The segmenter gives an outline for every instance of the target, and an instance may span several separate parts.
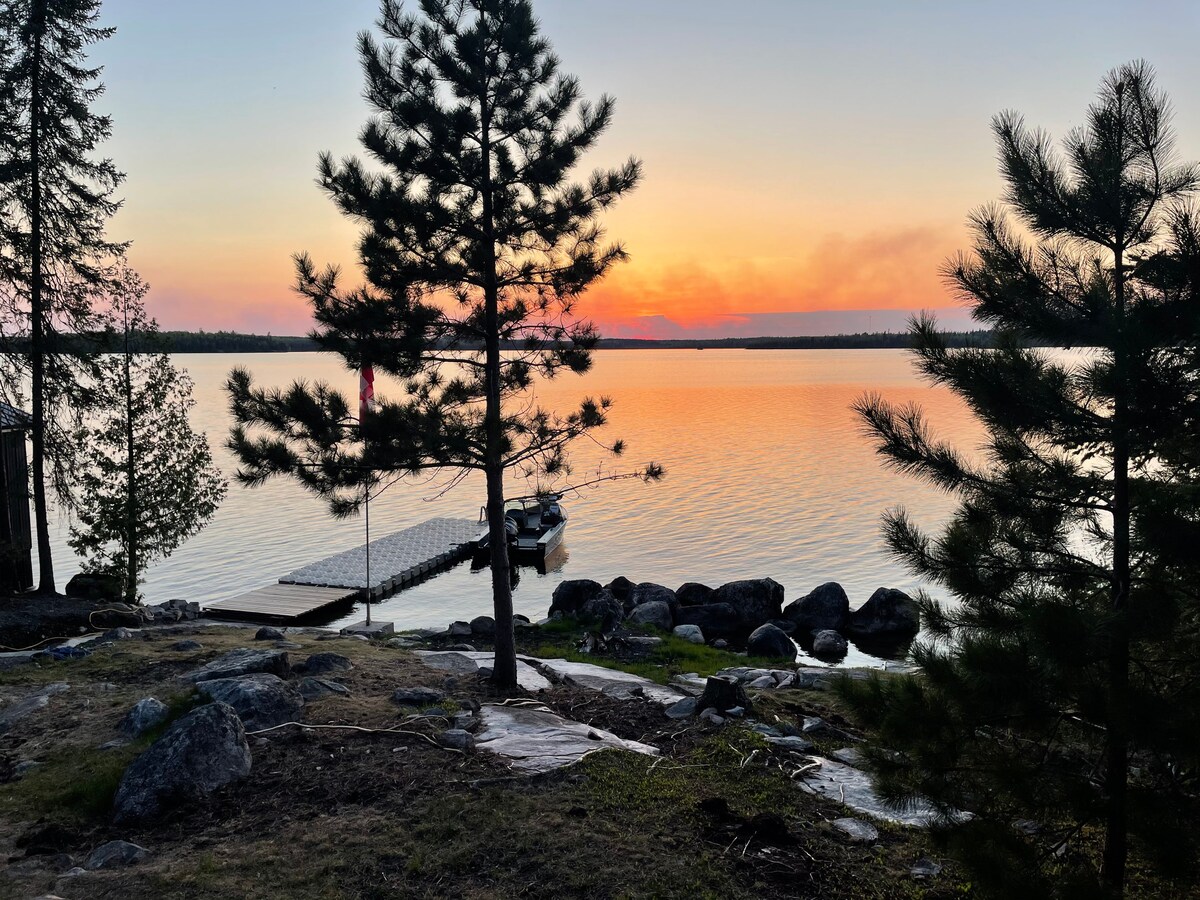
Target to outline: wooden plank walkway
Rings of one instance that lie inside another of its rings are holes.
[[[328,607],[347,601],[356,595],[357,591],[344,589],[290,584],[274,584],[226,600],[205,604],[205,612],[218,617],[266,619],[293,621],[312,615]]]
[[[229,599],[206,604],[204,610],[217,617],[268,619],[275,621],[293,621],[312,616],[328,608],[361,595],[367,588],[365,547],[360,546],[323,559],[284,575],[277,583]],[[370,542],[371,596],[381,596],[413,583],[425,576],[470,556],[481,527],[474,520],[437,518]]]

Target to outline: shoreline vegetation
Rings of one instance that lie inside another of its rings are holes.
[[[600,338],[596,350],[728,349],[767,350],[850,349],[912,349],[913,337],[909,332],[863,332],[836,335],[775,337],[766,336],[711,339],[670,339]],[[317,352],[322,348],[308,336],[262,335],[229,331],[161,331],[150,335],[131,335],[131,349],[135,352],[162,351],[180,353],[258,353]],[[989,329],[969,332],[947,332],[942,335],[949,347],[991,347],[995,341]],[[106,348],[106,338],[59,337],[65,344],[74,341],[84,342],[89,350]],[[523,348],[516,342],[502,342],[502,349],[514,350]],[[19,353],[26,349],[18,343],[12,346]],[[464,345],[463,350],[475,349]]]

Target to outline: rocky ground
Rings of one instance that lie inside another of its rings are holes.
[[[0,898],[332,897],[704,897],[941,898],[974,896],[964,875],[939,852],[914,809],[904,816],[881,808],[858,764],[856,745],[863,736],[830,689],[841,672],[730,652],[682,636],[629,632],[583,635],[569,620],[517,627],[522,688],[498,694],[486,679],[491,629],[486,618],[431,633],[367,640],[310,629],[260,630],[188,621],[182,608],[179,623],[116,630],[70,653],[10,661],[0,676]],[[1188,897],[1135,871],[1129,897]]]
[[[739,682],[754,715],[683,714],[634,691],[615,694],[552,676],[541,688],[498,695],[468,666],[452,671],[426,666],[409,639],[369,642],[300,630],[256,642],[254,630],[185,624],[139,632],[119,632],[81,659],[37,659],[0,675],[0,852],[4,859],[0,897],[381,897],[385,896],[958,897],[966,890],[958,873],[935,854],[924,831],[870,819],[798,786],[806,755],[769,738],[795,733],[816,752],[833,755],[857,735],[819,679],[782,688]],[[598,751],[565,768],[537,772],[488,751],[487,712],[516,705],[647,749]],[[586,657],[613,666],[658,668],[664,683],[684,669],[712,671],[745,659],[673,638],[656,645],[625,645],[610,658]],[[552,630],[522,629],[523,649],[557,659],[569,655],[573,642]],[[454,638],[433,639],[434,649],[447,650]],[[819,718],[827,730],[803,731]]]

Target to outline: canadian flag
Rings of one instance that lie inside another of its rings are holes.
[[[362,367],[360,377],[360,424],[374,409],[375,403],[373,367],[369,364]]]

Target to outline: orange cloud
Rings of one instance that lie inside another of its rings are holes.
[[[659,263],[636,260],[590,290],[579,309],[599,324],[602,331],[613,334],[644,330],[637,323],[651,317],[664,317],[687,328],[705,329],[741,316],[826,310],[907,310],[947,306],[951,301],[937,273],[942,262],[964,243],[962,233],[948,229],[917,228],[887,233],[874,233],[859,237],[828,235],[794,258],[678,259]]]

